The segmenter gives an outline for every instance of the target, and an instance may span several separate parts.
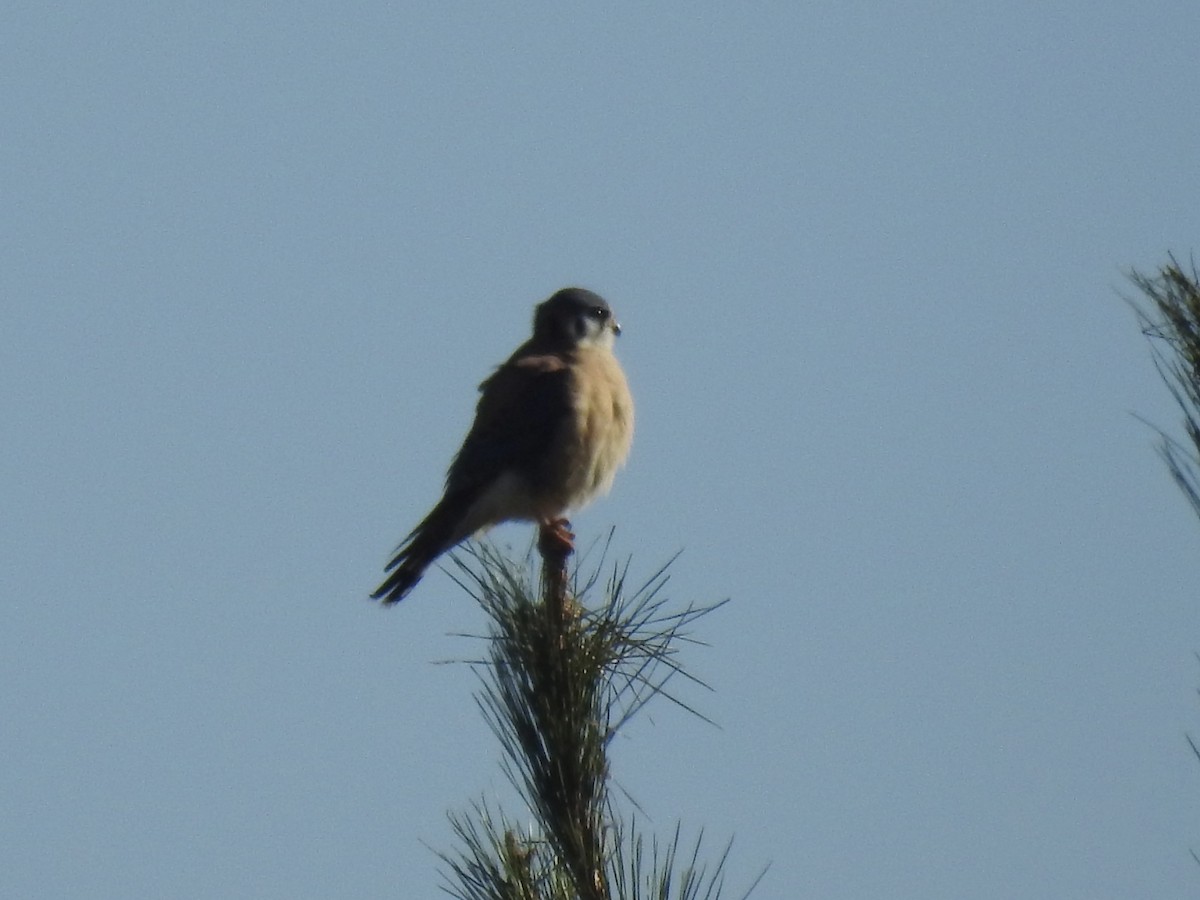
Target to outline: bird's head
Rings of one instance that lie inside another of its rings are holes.
[[[621,328],[607,302],[601,296],[582,288],[572,287],[560,290],[536,307],[534,322],[534,338],[570,347],[591,346],[611,347]]]

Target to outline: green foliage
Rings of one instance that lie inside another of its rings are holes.
[[[1148,303],[1133,303],[1144,334],[1151,340],[1156,367],[1183,412],[1186,441],[1179,440],[1160,430],[1159,451],[1176,483],[1187,497],[1196,513],[1200,516],[1200,279],[1194,265],[1189,275],[1171,255],[1167,263],[1152,277],[1133,271],[1129,277]]]
[[[1190,274],[1186,273],[1173,256],[1168,256],[1168,262],[1153,277],[1133,271],[1128,278],[1148,301],[1146,306],[1131,301],[1145,335],[1151,342],[1156,367],[1183,413],[1187,442],[1176,439],[1159,429],[1159,451],[1176,483],[1188,499],[1194,511],[1200,517],[1200,281],[1194,263]],[[1187,740],[1193,754],[1200,760],[1200,745],[1188,734]],[[1200,856],[1193,849],[1191,856],[1200,864]]]
[[[459,559],[459,583],[475,597],[490,619],[486,658],[471,662],[482,682],[476,701],[502,747],[504,772],[524,798],[533,825],[523,830],[482,803],[450,819],[462,849],[441,856],[448,868],[446,891],[462,900],[716,900],[720,898],[729,846],[711,866],[701,860],[701,840],[688,852],[681,852],[680,830],[667,843],[641,834],[635,820],[624,824],[611,796],[608,748],[615,734],[649,701],[658,696],[690,709],[667,685],[677,679],[704,686],[684,669],[677,655],[682,644],[698,643],[688,632],[695,621],[723,604],[672,609],[663,594],[669,562],[633,591],[627,587],[628,566],[613,568],[593,609],[584,604],[600,587],[603,559],[581,585],[578,569],[568,578],[565,556],[545,558],[538,584],[531,559],[515,565],[490,546],[474,545]]]

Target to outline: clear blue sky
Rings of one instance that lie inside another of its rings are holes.
[[[687,695],[720,729],[666,706],[635,722],[616,746],[615,773],[661,831],[735,838],[733,884],[773,862],[757,898],[1173,898],[1200,891],[1200,768],[1184,737],[1200,733],[1200,527],[1155,456],[1145,418],[1168,426],[1178,419],[1121,293],[1124,271],[1195,251],[1200,233],[1200,3],[1179,2],[652,5],[286,3],[23,4],[0,13],[0,546],[0,897],[436,897],[436,848],[452,847],[445,811],[508,793],[466,669],[433,663],[473,653],[482,613],[440,572],[401,606],[384,612],[366,601],[390,549],[428,508],[470,419],[476,385],[526,334],[533,304],[566,283],[605,293],[626,326],[619,348],[640,407],[634,452],[612,495],[575,519],[584,542],[617,525],[615,553],[645,575],[682,547],[670,593],[681,601],[734,600],[704,623],[689,664],[716,689]],[[510,526],[495,535],[523,551],[529,530]]]

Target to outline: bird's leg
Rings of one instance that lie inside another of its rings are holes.
[[[560,644],[567,620],[578,618],[578,611],[569,594],[567,560],[574,551],[574,535],[570,530],[570,522],[564,518],[540,521],[538,549],[543,561],[543,574],[546,606],[552,620],[554,631],[560,635]]]

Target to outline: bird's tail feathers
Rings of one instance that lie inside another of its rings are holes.
[[[399,602],[415,587],[428,567],[440,556],[467,536],[471,532],[461,533],[463,498],[449,495],[442,499],[402,543],[385,569],[390,575],[371,596],[387,605]]]

